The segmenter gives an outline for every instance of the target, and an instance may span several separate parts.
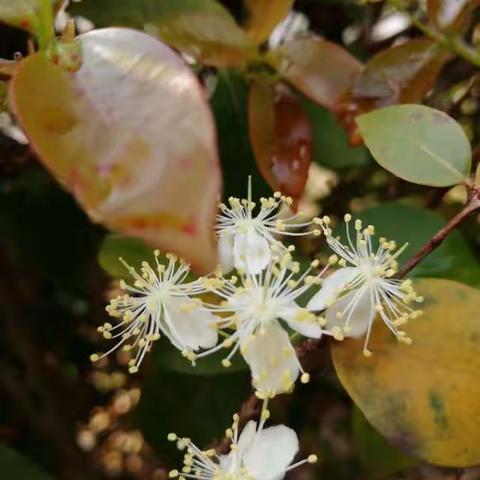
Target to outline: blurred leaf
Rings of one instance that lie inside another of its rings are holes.
[[[480,5],[480,0],[427,0],[427,10],[430,20],[438,27],[443,30],[447,30],[451,32],[458,32],[463,28],[469,16],[476,7]]]
[[[40,7],[40,0],[0,0],[0,21],[22,29],[34,32],[38,26],[38,15]],[[51,0],[52,5],[56,3],[56,0]]]
[[[316,37],[308,37],[286,42],[276,49],[270,52],[267,58],[268,62],[287,80],[292,83],[295,87],[314,101],[331,110],[335,109],[336,105],[350,89],[354,79],[362,70],[362,64],[353,57],[342,47]]]
[[[249,123],[250,137],[259,170],[272,188],[295,198],[299,198],[303,193],[308,176],[309,167],[311,162],[311,131],[308,118],[302,106],[287,86],[280,84],[273,85],[269,79],[258,77],[251,84],[249,100]]]
[[[4,445],[0,444],[0,470],[4,479],[15,480],[52,480],[52,478],[37,467],[28,459],[24,457],[12,449]]]
[[[452,118],[440,111],[422,105],[402,105],[388,107],[357,117],[357,122],[366,144],[379,164],[397,176],[411,182],[431,186],[448,186],[460,183],[468,176],[471,162],[471,150],[469,141],[460,125]]]
[[[167,436],[171,431],[190,438],[201,448],[210,445],[213,439],[223,439],[225,429],[231,425],[233,414],[237,412],[240,406],[251,390],[249,372],[211,377],[166,373],[157,368],[146,379],[142,394],[142,399],[137,412],[139,423],[148,441],[159,448],[165,450]],[[170,452],[174,454],[174,444]]]
[[[141,28],[147,27],[150,32],[156,34],[165,42],[171,46],[195,58],[201,63],[218,67],[239,66],[256,57],[258,53],[255,45],[237,24],[229,12],[219,3],[214,0],[105,0],[101,2],[95,0],[84,0],[80,3],[72,5],[69,10],[72,14],[82,15],[90,19],[98,26],[106,26],[117,25]]]
[[[121,256],[128,264],[137,269],[139,269],[143,261],[154,261],[153,249],[138,238],[127,237],[122,235],[107,235],[103,240],[100,246],[98,257],[99,264],[106,272],[114,278],[121,279],[125,279],[130,278],[129,273],[125,267],[119,260]]]
[[[288,14],[293,6],[294,0],[278,0],[274,1],[268,0],[245,0],[245,4],[249,14],[247,22],[245,27],[248,34],[258,45],[267,40],[274,29]]]
[[[353,147],[349,145],[348,137],[345,129],[341,127],[333,114],[326,109],[304,98],[302,104],[309,118],[312,131],[313,153],[313,161],[321,165],[334,170],[344,170],[364,166],[371,162],[369,153],[363,145],[358,147]]]
[[[414,39],[397,46],[391,47],[375,55],[366,65],[364,70],[356,79],[350,93],[350,99],[356,102],[360,102],[360,106],[364,111],[399,103],[415,103],[421,101],[434,85],[439,74],[449,55],[434,42],[427,39]]]
[[[382,479],[391,474],[400,472],[415,465],[418,461],[408,456],[398,449],[389,444],[384,437],[383,437],[372,428],[358,408],[354,408],[352,416],[353,437],[360,461],[364,471],[368,474],[368,479]]]
[[[374,328],[369,348],[374,354],[369,359],[362,354],[363,339],[345,341],[332,344],[332,355],[336,371],[342,384],[370,423],[394,444],[410,454],[437,465],[456,467],[465,467],[478,465],[480,461],[480,385],[478,381],[478,373],[480,369],[480,323],[478,319],[479,291],[459,283],[441,279],[426,279],[418,282],[416,289],[425,299],[423,307],[424,315],[410,322],[405,328],[413,341],[411,347],[392,340],[391,332],[381,324]]]
[[[231,360],[232,364],[229,368],[222,367],[221,361],[226,357],[227,350],[220,351],[197,361],[195,368],[191,364],[178,350],[173,348],[168,343],[162,343],[154,350],[153,355],[155,365],[167,372],[174,372],[187,374],[195,376],[211,376],[237,373],[248,369],[247,365],[244,361],[242,356],[238,354]]]
[[[94,31],[80,37],[84,60],[82,68],[73,75],[50,63],[43,53],[34,54],[23,61],[18,73],[11,83],[10,98],[19,121],[26,131],[34,148],[44,163],[67,190],[71,191],[92,219],[122,233],[138,237],[164,250],[173,250],[200,270],[209,271],[216,263],[216,247],[212,239],[211,230],[220,183],[213,119],[197,80],[187,66],[163,44],[145,34],[131,30],[114,28]]]
[[[247,109],[249,88],[246,79],[240,73],[233,71],[220,71],[218,75],[218,83],[211,102],[215,117],[218,130],[218,138],[225,188],[224,194],[225,198],[232,196],[246,198],[248,176],[252,174],[253,194],[256,199],[262,196],[268,197],[272,191],[258,172],[248,133],[248,116]]]
[[[446,220],[440,215],[430,210],[396,203],[386,203],[355,214],[355,217],[360,219],[366,224],[374,225],[379,235],[395,241],[400,246],[408,242],[408,247],[398,260],[401,265],[413,255],[442,228],[446,225]],[[452,232],[437,249],[428,256],[412,271],[412,275],[420,277],[438,277],[447,278],[480,287],[480,265],[459,230]],[[340,228],[335,232],[341,235],[344,231]]]

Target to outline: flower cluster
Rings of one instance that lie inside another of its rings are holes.
[[[414,305],[423,300],[416,293],[410,280],[396,279],[397,259],[406,246],[398,249],[394,242],[381,237],[376,243],[374,227],[356,219],[352,233],[350,214],[345,215],[345,239],[334,237],[329,216],[305,221],[299,214],[285,214],[293,200],[278,193],[270,198],[260,198],[259,207],[252,201],[250,185],[247,199],[230,198],[227,204],[219,204],[217,231],[220,264],[216,271],[205,277],[193,279],[188,265],[174,255],[154,252],[155,265],[143,262],[139,271],[121,260],[133,280],[131,284],[122,281],[120,285],[124,293],[111,300],[106,310],[116,321],[113,326],[109,321],[98,329],[106,339],[117,340],[107,353],[91,355],[94,362],[120,348],[134,352],[128,371],[135,373],[154,342],[165,336],[193,365],[215,352],[224,352],[222,363],[225,368],[231,367],[233,358],[238,352],[250,367],[253,387],[264,404],[259,422],[249,421],[240,433],[239,416],[235,414],[233,426],[226,431],[231,443],[229,454],[219,454],[213,449],[201,450],[189,439],[170,434],[169,439],[185,452],[182,471],[172,470],[169,478],[207,480],[279,480],[292,469],[317,460],[315,454],[292,465],[299,448],[296,432],[283,425],[264,428],[269,415],[268,400],[278,394],[291,391],[298,377],[306,384],[310,375],[302,369],[293,341],[298,335],[319,340],[325,334],[342,341],[345,337],[365,337],[363,351],[366,356],[371,355],[368,345],[375,320],[379,318],[400,342],[411,343],[410,339],[401,327],[422,313]],[[308,262],[295,259],[295,247],[281,243],[280,238],[287,236],[309,235],[317,237],[323,234],[330,251],[322,265],[318,259]]]
[[[92,355],[92,360],[97,360],[119,348],[136,352],[128,368],[134,374],[153,343],[163,335],[193,364],[212,353],[226,351],[222,363],[227,369],[238,351],[250,367],[253,384],[260,398],[269,398],[292,389],[298,377],[306,384],[310,376],[302,369],[292,340],[299,335],[316,339],[328,334],[335,339],[365,336],[364,354],[371,355],[368,345],[375,319],[380,318],[400,342],[408,343],[412,341],[401,328],[408,320],[416,318],[422,312],[413,306],[423,300],[414,290],[411,281],[395,279],[398,257],[406,246],[398,249],[394,242],[381,237],[376,243],[374,227],[356,219],[352,233],[350,214],[345,215],[346,231],[344,240],[333,236],[330,217],[316,218],[309,221],[299,220],[300,214],[285,215],[285,207],[291,206],[292,200],[277,193],[273,197],[260,199],[260,208],[252,200],[250,191],[247,199],[230,198],[229,205],[220,204],[217,229],[221,262],[217,271],[206,277],[191,279],[189,266],[170,253],[162,259],[159,251],[154,252],[155,266],[143,262],[139,271],[122,261],[133,279],[133,285],[122,282],[121,287],[125,293],[112,300],[106,310],[118,322],[114,325],[108,322],[98,329],[105,338],[117,340],[115,346],[106,353]],[[307,235],[318,236],[323,234],[332,253],[324,266],[316,259],[304,267],[294,258],[295,248],[279,242],[280,235]],[[308,292],[311,299],[306,305],[303,299]]]

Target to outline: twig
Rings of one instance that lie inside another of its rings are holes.
[[[455,216],[439,231],[425,244],[421,248],[409,261],[407,261],[397,273],[395,278],[402,278],[407,274],[428,255],[440,246],[440,245],[451,232],[454,229],[467,218],[476,211],[480,209],[480,190],[471,186],[469,198],[463,209]]]

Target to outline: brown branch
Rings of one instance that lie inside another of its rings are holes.
[[[396,278],[402,278],[406,275],[427,256],[440,246],[445,239],[455,228],[476,211],[480,210],[480,190],[470,186],[467,202],[462,210],[455,216],[439,231],[425,244],[421,248],[414,256],[403,265],[396,275]]]

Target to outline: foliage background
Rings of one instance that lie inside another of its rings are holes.
[[[139,259],[144,255],[143,246],[110,237],[106,231],[90,222],[72,199],[41,166],[28,147],[12,138],[8,127],[0,137],[0,378],[0,468],[6,479],[165,479],[167,469],[178,464],[179,455],[165,439],[172,429],[205,445],[223,436],[223,431],[250,391],[248,372],[240,364],[232,371],[213,377],[214,364],[194,373],[167,349],[158,344],[138,377],[127,376],[123,356],[93,367],[87,359],[99,347],[96,327],[105,321],[104,302],[118,286],[110,276],[118,250]],[[334,216],[350,210],[376,225],[379,232],[400,242],[410,241],[412,253],[433,235],[459,207],[462,191],[413,185],[391,175],[374,162],[365,147],[349,147],[347,133],[327,110],[300,96],[312,124],[314,165],[321,168],[312,172],[307,190],[311,207]],[[480,472],[433,468],[394,449],[370,427],[338,382],[325,344],[311,365],[312,383],[296,387],[296,396],[281,396],[272,405],[272,423],[285,422],[298,432],[302,442],[302,455],[318,452],[319,464],[291,473],[300,479],[479,478]],[[259,175],[248,136],[247,113],[247,79],[233,69],[217,74],[208,68],[199,73],[206,83],[213,82],[211,101],[217,124],[226,195],[244,196],[247,176],[253,174],[255,195],[268,195],[269,188]],[[342,46],[346,31],[356,32],[347,49],[364,62],[400,39],[424,36],[408,22],[401,29],[380,38],[376,33],[388,12],[384,1],[363,5],[345,0],[297,0],[294,9],[307,17],[312,31]],[[480,80],[478,68],[456,57],[445,66],[426,102],[451,114],[464,125],[475,146],[480,132]],[[478,217],[470,219],[414,272],[418,276],[450,278],[476,287],[480,285]],[[135,2],[110,2],[90,2],[85,14],[107,26],[115,8],[127,15],[135,15]],[[0,57],[12,58],[16,51],[27,55],[27,35],[4,25],[0,29]],[[222,2],[240,22],[246,14],[240,1],[227,0]],[[455,94],[464,82],[470,82],[468,92],[460,98]],[[476,11],[470,20],[472,36],[480,18]],[[304,253],[309,256],[319,245],[304,244]]]

